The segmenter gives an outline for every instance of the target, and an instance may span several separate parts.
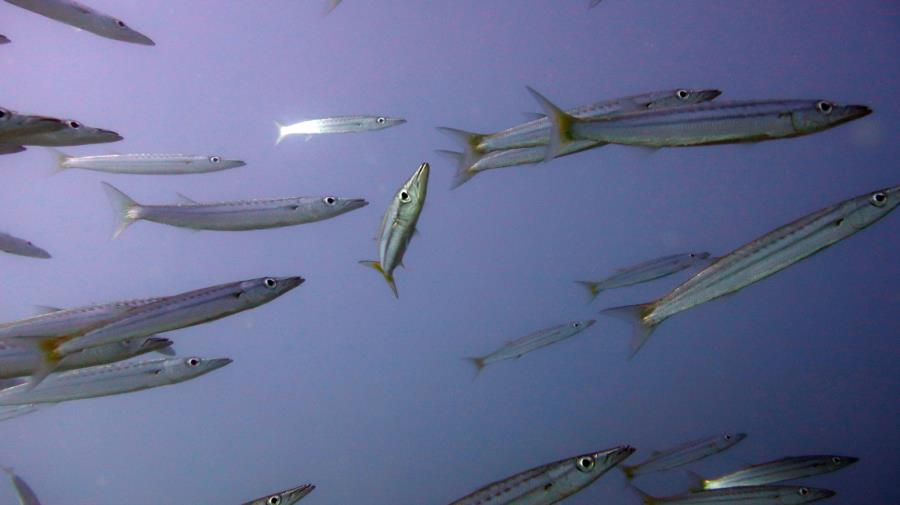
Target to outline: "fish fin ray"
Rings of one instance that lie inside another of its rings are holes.
[[[436,152],[452,159],[456,161],[456,167],[453,179],[451,185],[451,189],[455,189],[467,182],[479,172],[470,170],[472,168],[472,164],[467,161],[465,154],[460,152],[447,150],[436,150]]]
[[[628,486],[631,490],[639,496],[642,501],[644,505],[654,505],[658,503],[658,499],[633,485],[629,483]]]
[[[395,297],[399,299],[399,296],[395,281],[392,274],[387,273],[378,261],[367,260],[363,260],[358,262],[364,266],[372,268],[381,273],[389,285]]]
[[[278,129],[278,136],[276,140],[275,145],[277,145],[281,143],[285,137],[289,135],[284,133],[285,126],[276,120],[274,123]]]
[[[46,147],[55,157],[57,162],[54,168],[53,174],[56,174],[68,168],[64,164],[71,156],[61,150],[57,149],[53,147]]]
[[[584,287],[589,291],[590,295],[590,301],[595,300],[599,293],[603,290],[600,286],[600,283],[591,281],[586,281],[576,280],[575,283],[580,285]]]
[[[544,109],[546,116],[552,123],[550,134],[550,141],[547,147],[547,153],[545,157],[545,161],[550,161],[560,152],[564,146],[572,141],[571,132],[571,125],[579,120],[568,114],[531,87],[526,87],[532,95]]]
[[[480,374],[485,367],[484,358],[482,357],[465,357],[464,360],[472,364],[475,368],[475,372],[473,377],[473,381],[478,378]]]
[[[114,239],[117,237],[131,224],[136,220],[129,211],[136,208],[139,209],[140,205],[124,193],[108,183],[102,182],[103,187],[106,192],[111,205],[113,209],[116,220],[116,227],[111,238]]]
[[[706,480],[703,476],[691,470],[687,470],[687,474],[691,480],[691,485],[690,492],[697,492],[705,490],[705,486]]]
[[[199,203],[198,202],[184,195],[183,193],[177,192],[176,194],[178,201],[181,204],[192,205],[196,205]]]
[[[644,321],[644,316],[653,308],[654,302],[649,303],[616,307],[606,309],[601,311],[601,314],[617,318],[631,324],[633,329],[630,344],[630,350],[629,359],[633,358],[650,337],[658,323],[648,324]]]

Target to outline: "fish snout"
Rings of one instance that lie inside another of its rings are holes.
[[[864,117],[872,113],[873,109],[867,106],[863,105],[850,105],[845,107],[845,115],[847,121],[856,119]]]
[[[718,97],[722,94],[722,91],[717,89],[708,89],[700,92],[700,101],[702,102],[711,101]]]
[[[124,137],[123,137],[115,131],[103,129],[97,129],[98,136],[102,137],[104,141],[110,142],[114,142],[124,140]]]
[[[605,460],[608,465],[617,465],[629,457],[636,452],[635,448],[628,445],[624,445],[598,454],[596,458]]]
[[[207,365],[206,370],[209,371],[215,370],[223,367],[233,362],[233,360],[229,358],[217,358],[213,359],[206,360]]]
[[[354,199],[350,199],[346,200],[346,206],[349,210],[353,210],[361,208],[370,204],[365,199],[359,198]]]
[[[230,168],[236,168],[246,166],[246,162],[245,162],[241,160],[228,160],[226,164]]]
[[[297,287],[305,282],[305,278],[298,276],[293,276],[280,279],[278,283],[282,285],[284,291],[287,291]]]

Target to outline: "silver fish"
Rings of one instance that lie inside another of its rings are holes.
[[[15,473],[13,469],[8,467],[2,467],[4,471],[8,474],[17,492],[19,499],[21,505],[41,505],[35,493],[25,481],[17,475]]]
[[[629,286],[654,280],[679,272],[706,261],[711,255],[707,252],[692,253],[687,253],[670,255],[650,260],[617,270],[614,274],[600,281],[575,281],[587,288],[593,300],[601,291],[610,289]]]
[[[239,160],[226,159],[218,155],[162,154],[147,153],[86,156],[70,156],[57,151],[59,170],[74,168],[121,174],[166,175],[178,175],[204,173],[219,171],[245,166],[246,162]]]
[[[10,39],[2,35],[0,35],[0,44],[6,44],[11,42]]]
[[[63,371],[89,367],[121,361],[147,353],[156,351],[170,354],[173,342],[169,339],[156,337],[127,340],[95,347],[64,357],[61,361],[56,370]],[[0,340],[0,378],[9,378],[31,376],[39,371],[42,361],[41,352],[33,346],[27,344],[18,339]]]
[[[276,144],[280,143],[285,137],[292,135],[304,135],[342,133],[357,133],[384,129],[406,123],[405,119],[382,116],[340,116],[334,117],[308,120],[288,125],[282,125],[276,121],[276,125],[279,131]]]
[[[399,297],[393,274],[397,266],[402,265],[403,257],[416,230],[417,223],[426,199],[430,167],[427,162],[423,162],[405,183],[398,190],[384,215],[378,235],[379,261],[359,261],[363,265],[371,267],[380,272],[388,283],[395,297]]]
[[[55,20],[84,30],[106,38],[143,45],[154,46],[155,44],[151,39],[127,26],[122,20],[112,17],[73,0],[5,0],[6,2]]]
[[[54,307],[42,307],[40,314],[27,318],[0,324],[0,340],[21,339],[25,342],[30,341],[25,337],[64,337],[74,334],[80,334],[104,325],[137,307],[162,300],[158,297],[91,305],[67,309],[61,309]]]
[[[699,476],[699,485],[695,491],[729,488],[743,486],[759,486],[804,478],[836,471],[844,468],[858,461],[859,458],[834,455],[815,455],[811,456],[788,457],[773,461],[750,466],[741,470],[719,477],[711,479],[704,479]]]
[[[477,376],[485,366],[503,360],[516,359],[530,352],[572,337],[593,325],[596,320],[583,320],[579,321],[573,321],[537,331],[515,340],[509,341],[506,345],[484,356],[464,358],[475,366]]]
[[[88,126],[78,121],[70,119],[61,120],[64,128],[53,132],[20,135],[15,138],[17,144],[32,146],[73,146],[114,142],[124,139],[119,134],[113,131]]]
[[[38,410],[38,406],[31,404],[24,405],[18,405],[14,406],[0,407],[0,421],[4,421],[36,412]]]
[[[648,147],[681,147],[762,141],[789,138],[816,133],[867,116],[873,110],[862,105],[840,105],[824,100],[778,100],[715,102],[651,111],[634,112],[593,119],[578,119],[566,113],[533,89],[528,88],[541,105],[553,123],[551,138],[548,148],[548,159],[553,158],[563,145],[574,140],[591,140],[609,143]]]
[[[291,505],[297,502],[306,496],[314,490],[315,486],[311,484],[305,484],[300,486],[282,491],[277,493],[246,502],[241,505]]]
[[[629,466],[619,466],[629,480],[648,473],[661,472],[689,464],[719,453],[732,447],[747,437],[745,433],[725,433],[685,443],[665,451],[654,452],[652,456],[641,463]]]
[[[57,131],[66,127],[60,119],[49,117],[23,114],[4,108],[0,108],[0,143],[18,145],[14,142],[20,136]]]
[[[29,241],[4,233],[0,232],[0,251],[22,256],[45,259],[52,258],[48,252]]]
[[[548,505],[557,503],[585,488],[594,482],[600,477],[631,455],[635,449],[628,446],[622,446],[602,451],[568,458],[536,467],[487,485],[462,498],[455,501],[449,505],[476,505],[489,503],[493,505]]]
[[[108,183],[103,183],[118,222],[112,238],[116,238],[132,223],[138,220],[145,220],[173,226],[202,230],[235,231],[255,230],[296,225],[329,219],[363,207],[369,203],[363,199],[346,199],[333,196],[315,197],[297,197],[235,201],[211,203],[198,203],[180,194],[183,203],[174,205],[141,205]]]
[[[734,503],[743,505],[792,504],[804,504],[828,498],[835,495],[835,491],[801,486],[748,486],[698,492],[666,497],[655,497],[635,489],[640,495],[645,505],[671,504],[684,505],[709,505],[730,504]]]
[[[23,384],[0,391],[0,405],[14,405],[52,403],[120,394],[174,384],[195,378],[227,365],[233,361],[227,358],[207,359],[196,357],[169,358],[136,362],[122,362],[85,368],[51,375],[34,388],[29,388],[29,384]]]
[[[890,213],[900,202],[900,185],[851,198],[824,208],[776,229],[722,257],[658,300],[643,304],[606,309],[601,313],[628,321],[633,325],[631,357],[641,348],[657,326],[669,317],[695,306],[734,292],[776,273],[813,254],[868,227]]]

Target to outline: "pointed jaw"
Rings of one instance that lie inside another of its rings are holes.
[[[304,484],[304,485],[288,490],[283,493],[284,497],[284,505],[290,505],[298,501],[312,492],[315,488],[315,486],[311,484]]]

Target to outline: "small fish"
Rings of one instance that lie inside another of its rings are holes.
[[[676,447],[660,452],[654,452],[652,456],[641,463],[629,466],[620,466],[627,479],[631,480],[636,477],[650,473],[666,471],[692,463],[727,450],[746,438],[746,433],[724,433],[682,444]]]
[[[0,251],[22,256],[45,259],[52,258],[48,252],[29,241],[4,233],[0,232]]]
[[[18,405],[14,406],[0,407],[0,421],[4,421],[36,412],[38,410],[38,406],[31,404],[24,405]]]
[[[80,29],[87,31],[106,38],[143,45],[154,46],[155,44],[151,39],[127,26],[123,21],[97,11],[87,6],[72,0],[4,0],[8,3]]]
[[[610,308],[600,313],[624,320],[632,324],[631,356],[635,355],[646,342],[656,327],[671,316],[706,302],[740,290],[782,270],[868,227],[887,215],[900,204],[900,186],[894,186],[848,199],[819,210],[776,229],[721,257],[658,300],[642,304]]]
[[[17,136],[15,140],[17,144],[32,146],[73,146],[114,142],[124,139],[117,132],[88,126],[78,121],[70,119],[60,120],[64,126],[63,129],[51,132],[30,134]]]
[[[300,486],[286,490],[270,495],[246,502],[241,505],[291,505],[297,502],[306,496],[314,490],[315,486],[311,484],[305,484]]]
[[[704,479],[698,476],[699,486],[693,491],[698,491],[729,488],[743,486],[760,486],[804,478],[836,471],[844,468],[858,461],[859,458],[834,455],[816,455],[810,456],[788,457],[765,463],[750,466],[741,470],[714,479]]]
[[[2,467],[3,469],[10,477],[19,497],[20,505],[41,505],[35,493],[25,481],[17,475],[15,473],[13,469],[8,467]]]
[[[430,169],[428,162],[423,162],[407,181],[398,190],[383,217],[381,227],[377,236],[379,251],[379,261],[359,261],[363,265],[371,267],[380,272],[388,283],[395,297],[399,297],[393,274],[397,266],[402,265],[403,257],[413,236],[416,232],[417,223],[425,202]]]
[[[123,154],[88,156],[71,156],[57,151],[58,165],[59,170],[74,168],[121,174],[166,175],[180,175],[212,172],[245,166],[245,161],[226,159],[216,154],[208,155],[164,154]]]
[[[580,119],[564,112],[538,92],[529,87],[528,89],[544,109],[553,124],[547,159],[552,159],[566,143],[576,140],[591,140],[609,143],[656,148],[665,147],[681,147],[752,142],[789,138],[816,133],[869,115],[873,110],[863,105],[842,106],[826,100],[778,100],[715,102],[696,104],[691,106],[629,113],[593,119]]]
[[[628,267],[617,270],[614,274],[600,281],[575,281],[588,289],[593,300],[602,291],[610,289],[629,286],[661,278],[689,268],[707,260],[711,255],[707,252],[692,253],[675,254],[654,259]]]
[[[517,359],[525,354],[574,336],[593,325],[596,320],[584,320],[582,321],[574,321],[537,331],[515,340],[510,341],[499,349],[481,357],[470,357],[464,358],[476,367],[476,376],[489,364],[504,360]]]
[[[145,220],[173,226],[201,230],[236,231],[255,230],[296,225],[329,219],[365,206],[369,203],[363,199],[345,199],[332,196],[316,197],[298,197],[207,203],[198,203],[181,195],[184,203],[173,205],[141,205],[108,183],[103,183],[118,222],[112,238],[116,238],[132,223],[138,220]]]
[[[671,504],[686,505],[740,504],[744,505],[787,504],[804,504],[828,498],[835,495],[835,491],[799,486],[748,486],[698,492],[666,497],[654,497],[640,490],[633,488],[641,497],[645,505]]]
[[[195,378],[227,365],[233,360],[227,358],[205,359],[197,357],[171,358],[133,362],[122,362],[85,368],[51,375],[37,386],[29,390],[29,384],[23,384],[0,391],[0,406],[13,405],[53,403],[120,394],[174,384]]]
[[[172,341],[166,338],[148,337],[149,338],[127,340],[91,348],[84,351],[67,356],[60,361],[57,371],[64,371],[118,362],[151,352],[171,353]],[[38,372],[42,360],[40,351],[33,346],[22,342],[18,339],[0,340],[0,378],[27,377]]]
[[[8,38],[2,35],[0,35],[0,44],[7,44],[11,42],[12,41]]]
[[[21,136],[52,132],[66,128],[60,119],[49,117],[23,114],[4,108],[0,108],[0,143],[17,145],[15,140]]]
[[[276,125],[279,131],[276,144],[280,143],[285,137],[292,135],[303,135],[345,133],[357,133],[384,129],[406,123],[405,119],[380,116],[341,116],[309,120],[287,125],[282,125],[276,121]]]
[[[557,503],[587,487],[614,467],[634,453],[635,449],[629,446],[619,446],[611,449],[564,459],[533,468],[487,485],[462,498],[455,501],[449,505],[477,505],[481,504],[502,505],[548,505]]]

